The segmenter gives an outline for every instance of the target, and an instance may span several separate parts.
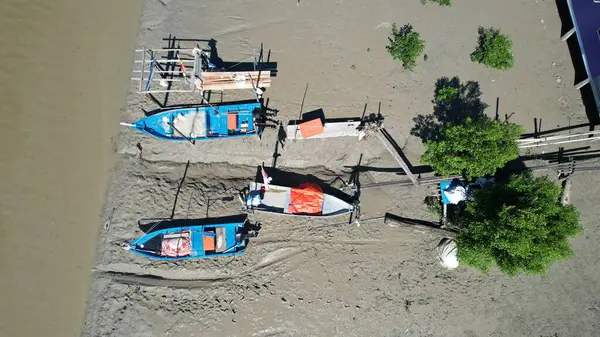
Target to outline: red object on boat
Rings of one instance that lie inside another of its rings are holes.
[[[204,251],[214,251],[215,249],[215,237],[211,235],[208,235],[204,234],[203,237],[203,247]]]
[[[183,231],[181,232],[172,234],[168,234],[163,237],[160,254],[161,256],[172,257],[181,257],[191,255],[192,251],[191,242],[191,231]]]
[[[320,118],[317,118],[312,120],[301,123],[299,126],[300,131],[303,138],[308,138],[312,136],[314,136],[323,132],[324,130],[324,126]]]
[[[319,185],[312,183],[304,183],[296,188],[292,188],[290,194],[290,202],[288,208],[288,212],[294,214],[322,215],[324,196],[322,189]]]
[[[236,113],[229,113],[228,116],[228,129],[231,130],[237,130],[238,128],[238,114]]]

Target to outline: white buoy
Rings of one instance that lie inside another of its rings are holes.
[[[455,241],[449,238],[445,238],[441,240],[436,249],[436,252],[442,266],[448,269],[453,269],[458,268],[459,264],[457,256],[457,246]]]

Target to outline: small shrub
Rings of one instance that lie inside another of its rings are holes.
[[[424,5],[429,2],[437,3],[440,6],[446,6],[450,7],[452,4],[451,0],[421,0],[421,3]]]
[[[435,99],[436,102],[449,103],[453,101],[458,98],[459,90],[458,88],[450,86],[448,86],[439,89],[436,94]]]
[[[514,63],[514,60],[512,52],[512,42],[507,35],[500,34],[500,31],[493,28],[486,28],[480,27],[478,31],[479,35],[478,42],[478,46],[475,51],[471,54],[471,60],[495,69],[505,70],[513,67]]]
[[[412,70],[416,65],[416,60],[423,52],[425,44],[424,40],[421,40],[418,32],[414,32],[411,25],[406,25],[399,29],[397,27],[395,23],[392,28],[392,35],[389,39],[390,45],[385,47],[394,60],[401,60],[405,69]]]
[[[440,217],[441,218],[443,214],[443,211],[441,202],[440,198],[431,196],[429,196],[425,198],[425,203],[427,207],[428,211],[431,215]]]

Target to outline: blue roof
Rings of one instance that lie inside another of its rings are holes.
[[[600,0],[568,0],[569,7],[574,26],[575,26],[578,40],[584,60],[586,70],[588,74],[599,112],[600,112]]]

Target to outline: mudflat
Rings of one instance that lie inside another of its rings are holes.
[[[124,104],[141,10],[141,1],[91,0],[64,1],[50,0],[15,1],[9,0],[0,2],[0,126],[0,187],[0,299],[0,336],[79,336],[82,327],[84,308],[101,209],[112,162],[112,142],[118,127],[118,117]]]
[[[271,165],[277,144],[277,131],[267,130],[262,137],[199,142],[195,144],[159,141],[123,127],[117,145],[118,156],[102,220],[112,217],[111,226],[98,237],[95,269],[87,311],[84,336],[563,336],[595,336],[600,326],[599,214],[597,204],[598,176],[591,172],[573,176],[572,202],[581,210],[585,233],[572,241],[576,258],[554,264],[546,276],[507,277],[496,271],[486,276],[464,267],[451,272],[440,267],[433,252],[441,237],[367,220],[390,212],[410,218],[435,220],[423,203],[425,196],[437,193],[437,187],[392,187],[363,190],[361,197],[362,225],[348,225],[348,219],[315,220],[259,215],[251,217],[263,224],[259,237],[250,242],[246,254],[238,257],[167,262],[150,260],[121,249],[122,244],[143,234],[136,222],[142,218],[203,218],[239,214],[238,199],[228,201],[222,196],[233,196],[255,176],[257,164]],[[587,123],[587,119],[580,93],[573,88],[574,70],[567,45],[560,41],[561,23],[555,1],[512,1],[476,0],[454,1],[453,7],[422,6],[418,0],[365,0],[248,2],[239,0],[220,1],[146,0],[137,45],[152,48],[166,47],[163,39],[173,35],[182,39],[215,39],[219,57],[228,62],[248,61],[263,42],[278,70],[265,94],[283,122],[298,118],[299,113],[322,108],[327,118],[359,117],[367,103],[367,113],[381,111],[385,116],[385,126],[415,166],[423,149],[421,139],[411,135],[415,117],[432,113],[435,84],[440,77],[460,76],[461,83],[476,81],[482,93],[475,95],[490,106],[484,112],[493,118],[499,100],[498,114],[532,132],[534,119],[542,120],[542,131]],[[397,164],[375,136],[359,142],[353,138],[293,140],[278,148],[277,167],[285,171],[310,174],[331,182],[340,174],[344,179],[363,154],[362,165],[370,169],[360,176],[363,184],[403,179]],[[473,63],[468,55],[476,48],[478,26],[499,28],[514,40],[515,67],[507,72],[495,71]],[[392,24],[411,24],[426,42],[427,60],[420,58],[414,72],[403,71],[399,62],[392,59],[385,49]],[[130,123],[144,116],[140,107],[153,108],[132,89],[120,121]],[[231,92],[225,92],[223,102],[236,100]]]

